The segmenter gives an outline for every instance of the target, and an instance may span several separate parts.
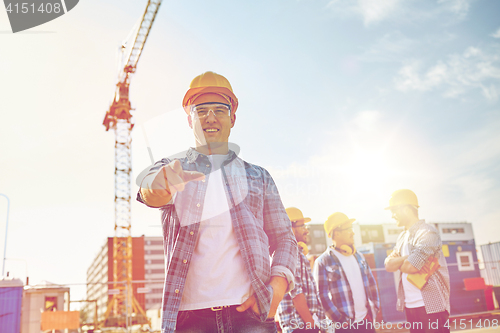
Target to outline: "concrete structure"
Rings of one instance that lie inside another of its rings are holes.
[[[43,284],[25,288],[23,297],[21,321],[21,333],[41,333],[41,322],[42,312],[47,311],[69,311],[70,297],[70,288],[48,282],[41,283]]]
[[[132,238],[132,249],[133,281],[134,296],[145,311],[154,308],[161,307],[164,277],[164,261],[162,237],[148,237],[142,236]],[[102,321],[113,292],[113,238],[109,237],[106,242],[100,249],[87,271],[87,300],[96,300],[98,321]],[[94,322],[95,302],[89,302],[83,307],[86,313],[87,323],[91,324]]]

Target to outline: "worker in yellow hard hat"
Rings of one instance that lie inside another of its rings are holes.
[[[363,255],[355,251],[354,243],[354,233],[352,224],[355,220],[340,212],[336,212],[329,216],[324,225],[325,232],[333,240],[333,246],[327,249],[321,256],[316,259],[314,266],[314,272],[315,278],[318,283],[319,295],[324,309],[327,315],[335,324],[335,332],[369,332],[374,333],[373,322],[380,308],[380,301],[376,281]]]
[[[139,201],[151,207],[161,208],[166,254],[166,275],[162,313],[162,332],[208,332],[215,331],[250,332],[276,332],[274,318],[277,308],[285,293],[294,288],[294,273],[297,259],[297,243],[291,229],[291,225],[273,180],[265,169],[242,160],[233,150],[229,149],[228,140],[236,120],[238,101],[228,80],[222,75],[212,72],[206,72],[193,79],[184,97],[182,105],[188,117],[188,124],[193,130],[196,146],[188,150],[185,157],[165,158],[155,164],[141,182],[138,197]]]
[[[312,274],[310,264],[300,245],[297,250],[298,254],[295,277],[295,288],[285,295],[278,308],[278,316],[280,325],[283,333],[302,332],[317,332],[322,328],[328,327],[329,322],[327,321],[319,298],[317,286]],[[303,216],[302,211],[294,207],[290,207],[285,210],[292,224],[292,230],[299,245],[307,243],[307,237],[309,233],[305,224],[312,219]],[[306,327],[310,328],[308,331]]]
[[[402,226],[405,228],[399,236],[392,252],[385,260],[385,267],[388,272],[400,271],[401,277],[398,288],[397,310],[405,312],[407,320],[411,325],[410,332],[450,332],[449,326],[445,326],[449,317],[450,307],[450,287],[449,274],[445,258],[442,251],[440,234],[438,230],[432,225],[419,218],[418,212],[419,206],[417,198],[414,192],[408,189],[401,189],[392,193],[386,210],[390,210],[398,226]],[[419,326],[424,329],[418,331]]]

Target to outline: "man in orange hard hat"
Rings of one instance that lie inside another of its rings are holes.
[[[450,332],[449,326],[445,327],[450,311],[450,286],[448,269],[442,250],[442,244],[438,230],[433,226],[420,219],[418,215],[418,201],[414,192],[407,189],[402,189],[394,192],[389,201],[389,206],[384,209],[390,210],[398,226],[402,226],[406,229],[399,236],[392,252],[385,260],[385,267],[388,272],[400,271],[400,279],[398,291],[397,311],[404,311],[408,322],[412,323],[410,332]]]
[[[286,292],[293,289],[297,250],[297,244],[292,232],[290,221],[283,206],[274,181],[265,169],[242,160],[229,148],[228,139],[236,120],[238,101],[228,80],[221,75],[211,72],[206,72],[196,77],[191,83],[182,104],[194,134],[196,147],[189,149],[183,158],[165,158],[155,164],[142,181],[137,199],[151,207],[158,207],[162,212],[162,219],[166,265],[166,274],[162,310],[162,333],[176,332],[276,332],[274,316],[279,303]]]
[[[321,301],[327,316],[334,322],[335,332],[375,332],[373,322],[380,307],[379,295],[376,282],[364,256],[356,251],[354,245],[354,234],[352,224],[356,219],[349,219],[344,213],[336,212],[328,217],[324,224],[325,231],[333,242],[333,246],[329,248],[314,262],[314,275],[317,282]]]
[[[302,249],[301,243],[306,247],[308,231],[305,224],[312,219],[303,216],[302,212],[298,208],[290,207],[285,209],[292,224],[292,231],[299,245],[297,250],[298,254],[295,276],[295,287],[287,294],[284,297],[278,308],[278,314],[279,320],[283,333],[317,333],[322,329],[328,327],[329,324],[326,319],[319,297],[317,287],[312,274],[310,264]]]

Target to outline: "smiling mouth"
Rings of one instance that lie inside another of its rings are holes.
[[[219,129],[215,128],[208,128],[204,129],[204,132],[211,133],[215,133],[219,131]]]

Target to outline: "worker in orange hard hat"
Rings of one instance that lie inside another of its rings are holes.
[[[210,103],[217,102],[231,106],[231,113],[235,113],[238,106],[238,100],[235,95],[229,82],[226,78],[213,72],[206,72],[193,79],[190,85],[190,89],[186,93],[183,100],[182,105],[188,115],[190,114],[191,110],[189,107],[209,102]]]
[[[450,332],[449,326],[445,326],[449,317],[450,307],[450,289],[449,274],[445,258],[442,251],[441,240],[437,229],[419,218],[418,213],[419,204],[415,193],[407,188],[393,192],[386,210],[390,210],[398,226],[402,226],[406,229],[399,236],[392,252],[385,260],[385,267],[388,272],[400,272],[401,276],[398,288],[397,310],[405,312],[407,321],[412,323],[410,332]],[[422,329],[418,330],[419,325]]]
[[[364,256],[356,251],[354,245],[354,233],[352,224],[355,220],[340,212],[335,212],[324,223],[324,229],[333,242],[333,246],[329,248],[315,261],[314,270],[315,278],[318,283],[319,295],[324,309],[328,317],[335,322],[335,332],[368,332],[375,333],[373,322],[380,308],[380,301],[376,282]]]
[[[278,309],[278,316],[281,328],[283,333],[313,332],[318,333],[321,328],[328,327],[329,323],[326,319],[319,297],[317,286],[312,274],[309,261],[302,249],[299,245],[298,252],[298,258],[296,267],[295,282],[295,288],[285,295]],[[292,229],[298,244],[304,244],[307,243],[307,236],[309,233],[306,227],[306,223],[312,220],[304,216],[298,208],[290,207],[285,210],[292,224]]]
[[[211,72],[206,72],[193,79],[190,85],[190,89],[185,94],[182,104],[185,111],[188,115],[189,125],[194,131],[197,150],[210,155],[213,153],[218,154],[225,154],[228,149],[228,140],[231,129],[235,124],[238,101],[229,82],[224,76]]]
[[[141,182],[137,200],[151,207],[161,208],[166,254],[166,276],[162,312],[162,332],[276,332],[274,317],[278,306],[285,293],[294,288],[294,273],[297,259],[297,243],[293,234],[290,221],[284,208],[273,180],[264,168],[246,162],[229,149],[228,140],[235,122],[238,101],[228,80],[222,75],[212,72],[206,72],[193,79],[182,103],[194,134],[196,147],[188,150],[185,157],[165,158],[155,164]]]

